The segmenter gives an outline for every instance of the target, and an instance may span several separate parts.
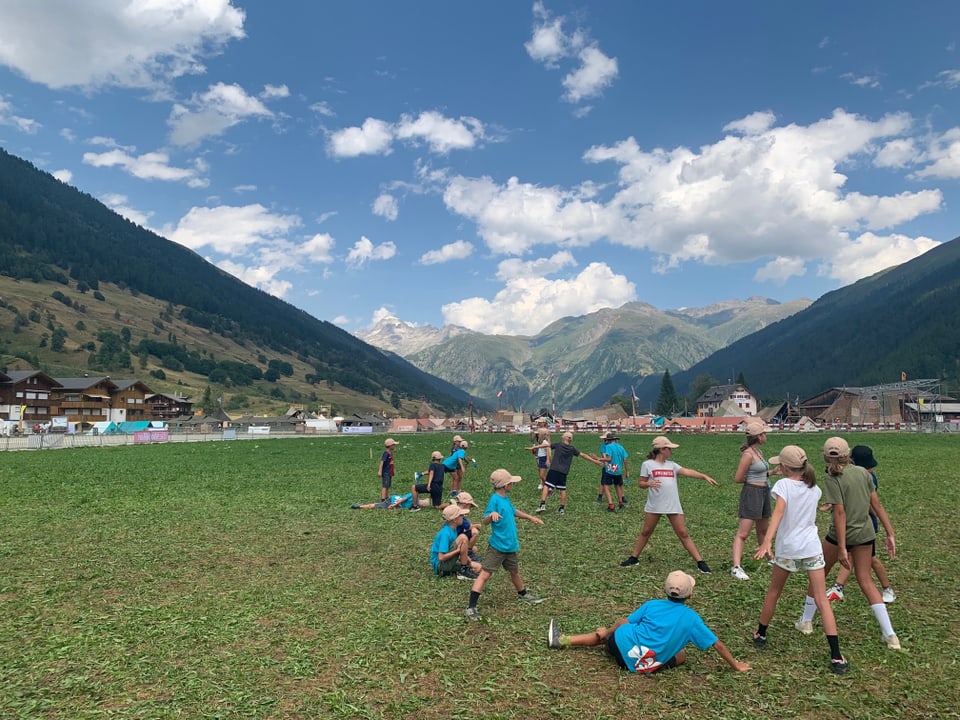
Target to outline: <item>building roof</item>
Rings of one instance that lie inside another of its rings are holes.
[[[8,377],[11,383],[16,384],[31,377],[39,375],[44,377],[53,386],[58,386],[62,385],[59,381],[47,375],[41,371],[35,370],[10,370],[5,373],[6,377]]]
[[[55,378],[61,385],[64,390],[85,390],[100,384],[106,383],[112,389],[116,389],[116,385],[108,376],[100,376],[98,377],[64,378]]]

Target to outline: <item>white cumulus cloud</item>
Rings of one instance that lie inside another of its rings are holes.
[[[355,157],[362,155],[387,155],[393,152],[394,142],[403,142],[416,146],[425,144],[432,153],[443,155],[455,150],[472,149],[486,138],[484,124],[474,117],[449,118],[436,111],[425,111],[416,116],[405,114],[395,123],[372,117],[368,118],[359,126],[345,128],[331,132],[328,139],[328,151],[331,156],[340,158]]]
[[[573,277],[553,279],[541,276],[525,275],[513,275],[511,270],[505,285],[491,300],[475,297],[443,305],[442,310],[445,323],[458,325],[487,334],[533,335],[554,321],[564,316],[578,316],[608,307],[617,307],[636,298],[636,286],[624,276],[614,273],[605,263],[593,262]]]
[[[347,265],[353,268],[359,268],[372,261],[388,260],[396,255],[396,247],[394,243],[389,241],[378,245],[375,244],[365,236],[361,237],[348,252],[346,259]]]
[[[187,102],[175,104],[168,119],[168,124],[171,129],[170,140],[174,145],[183,146],[194,145],[207,137],[216,136],[249,118],[266,118],[273,117],[273,113],[257,98],[248,94],[239,85],[233,84],[216,83],[202,93],[196,94]]]
[[[469,257],[472,253],[475,247],[469,242],[461,240],[443,245],[441,248],[424,253],[420,258],[419,262],[423,265],[430,265],[439,264],[455,260],[460,260]]]
[[[182,181],[193,187],[204,187],[209,183],[203,174],[206,169],[204,161],[194,161],[194,167],[178,167],[171,165],[169,155],[161,151],[150,152],[139,155],[134,155],[120,148],[101,153],[86,152],[82,157],[83,163],[96,167],[119,167],[132,176],[144,180]]]
[[[383,193],[374,200],[372,210],[375,215],[380,216],[390,221],[395,221],[398,216],[398,204],[395,197],[387,193]]]
[[[193,250],[200,250],[207,247],[225,255],[246,255],[258,247],[271,244],[276,239],[283,238],[293,229],[301,225],[298,216],[274,214],[260,204],[242,206],[194,207],[183,216],[174,228],[166,233],[166,237]]]
[[[231,0],[99,0],[84,2],[73,0],[6,0],[0,4],[0,63],[12,68],[30,80],[52,88],[113,86],[145,88],[157,87],[180,75],[204,72],[203,58],[219,53],[229,41],[244,37],[244,11],[232,5]]]

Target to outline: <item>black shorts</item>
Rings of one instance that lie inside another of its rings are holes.
[[[443,485],[436,483],[429,485],[426,483],[417,483],[414,488],[418,494],[424,494],[429,493],[431,498],[431,503],[433,507],[439,507],[443,501]]]
[[[554,470],[548,470],[544,483],[549,487],[561,490],[566,490],[567,482],[567,475]]]
[[[868,542],[855,545],[847,545],[846,548],[849,551],[857,547],[869,545],[871,548],[871,556],[876,556],[876,543],[874,539]],[[824,537],[824,541],[834,546],[838,546],[838,541],[828,535]]]
[[[611,485],[616,486],[623,486],[623,476],[619,475],[611,474],[604,470],[601,477],[601,485],[607,486]]]

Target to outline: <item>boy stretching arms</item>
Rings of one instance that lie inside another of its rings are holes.
[[[664,589],[668,599],[649,600],[628,617],[620,620],[609,628],[602,627],[591,633],[576,635],[560,635],[556,620],[551,620],[548,629],[548,648],[561,648],[575,646],[603,646],[619,667],[635,673],[651,673],[681,665],[686,659],[684,647],[691,642],[701,649],[713,648],[734,669],[741,672],[752,669],[749,664],[736,660],[727,648],[706,625],[696,612],[684,604],[692,594],[696,579],[681,571],[674,571],[667,576]]]
[[[468,606],[464,611],[467,618],[480,621],[481,616],[477,607],[480,595],[488,579],[501,566],[508,571],[512,583],[518,593],[518,600],[531,604],[538,604],[543,600],[527,590],[520,575],[517,554],[520,547],[515,518],[518,517],[542,525],[542,519],[517,510],[513,506],[508,496],[513,484],[521,481],[521,477],[511,475],[506,469],[497,469],[490,476],[494,491],[486,507],[481,523],[485,525],[491,525],[491,533],[479,576],[474,582],[471,589]]]

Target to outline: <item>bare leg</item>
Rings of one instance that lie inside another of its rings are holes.
[[[690,537],[685,525],[684,515],[680,514],[672,514],[667,516],[672,526],[675,533],[683,546],[696,562],[701,562],[703,558],[700,554],[696,546]]]
[[[636,541],[633,551],[633,556],[638,557],[648,542],[650,537],[653,533],[660,519],[661,515],[652,513],[645,513],[644,517],[644,521],[641,532]]]
[[[623,618],[610,627],[602,627],[593,632],[589,633],[568,636],[570,645],[586,647],[599,646],[605,644],[608,638],[615,630],[627,621]]]
[[[760,624],[765,625],[769,625],[775,613],[777,603],[790,573],[777,565],[773,565],[770,583],[763,602],[759,620]]]
[[[831,604],[826,598],[825,581],[825,573],[823,569],[808,571],[808,587],[807,592],[808,596],[813,597],[820,613],[824,631],[827,636],[833,635],[837,635],[837,627]]]
[[[740,566],[742,562],[742,555],[745,543],[754,525],[755,520],[741,518],[738,523],[738,527],[733,541],[732,552],[732,563],[734,567]]]

